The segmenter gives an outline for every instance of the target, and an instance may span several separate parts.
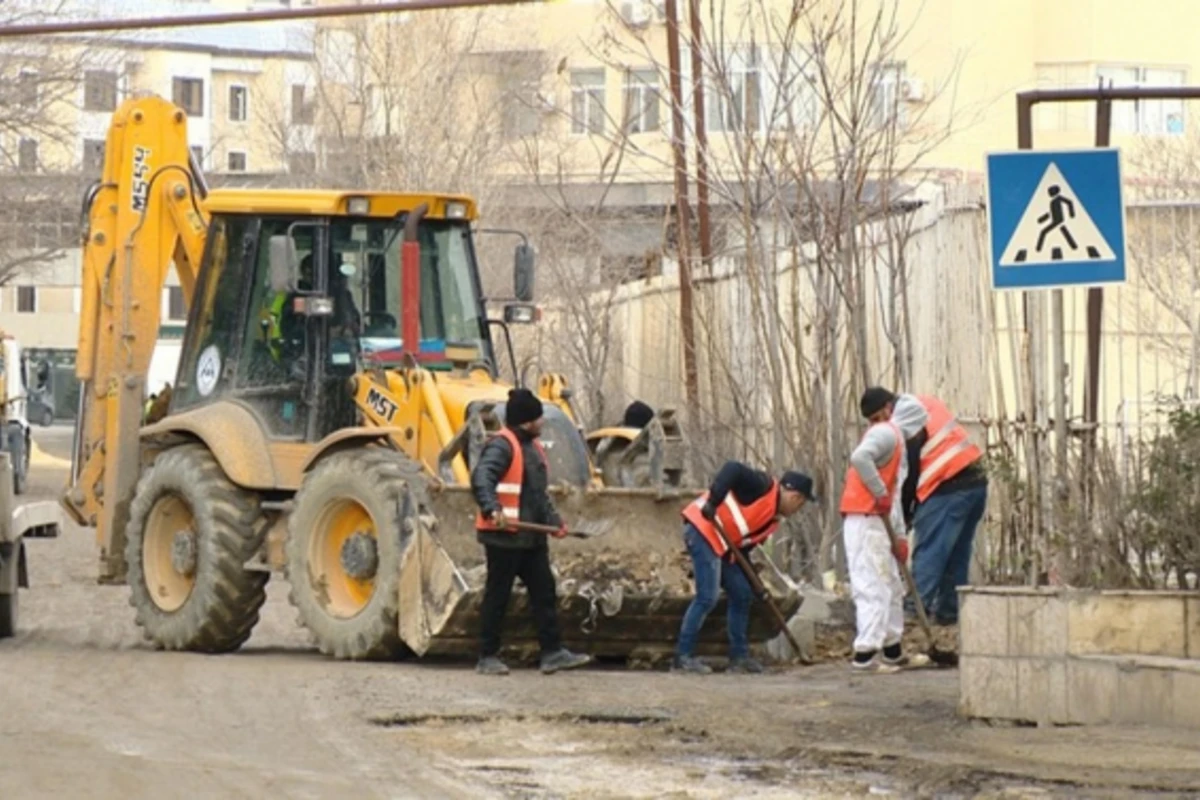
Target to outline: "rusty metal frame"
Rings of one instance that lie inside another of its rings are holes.
[[[1036,105],[1046,103],[1095,102],[1096,116],[1094,146],[1100,148],[1111,146],[1112,102],[1117,101],[1160,100],[1200,100],[1200,86],[1168,87],[1136,87],[1116,88],[1104,85],[1102,81],[1094,88],[1086,88],[1024,91],[1017,94],[1018,149],[1033,149],[1033,110]],[[1083,443],[1085,507],[1090,511],[1093,492],[1092,470],[1087,467],[1094,462],[1098,421],[1101,334],[1104,296],[1102,287],[1089,287],[1087,297],[1087,348],[1084,403],[1084,431]],[[1060,439],[1059,448],[1066,447],[1065,409],[1060,408],[1055,420]],[[1061,309],[1061,290],[1055,290],[1056,303]],[[1027,303],[1026,312],[1028,321],[1030,307]],[[1062,335],[1061,324],[1055,334]],[[1062,369],[1062,364],[1055,364],[1056,369]]]

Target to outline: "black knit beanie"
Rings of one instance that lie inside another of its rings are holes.
[[[505,413],[506,424],[513,428],[522,424],[536,420],[543,416],[543,408],[540,399],[527,389],[521,388],[510,390]]]

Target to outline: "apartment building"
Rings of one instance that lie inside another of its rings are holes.
[[[920,166],[952,177],[978,177],[986,151],[1016,147],[1015,93],[1024,89],[1060,87],[1182,85],[1200,80],[1200,52],[1188,21],[1194,16],[1194,0],[1149,0],[1136,10],[1120,0],[1006,0],[859,0],[860,44],[877,6],[884,9],[884,25],[894,30],[874,61],[861,55],[861,110],[866,120],[894,121]],[[491,10],[459,28],[464,50],[492,73],[497,141],[537,146],[540,165],[575,183],[607,177],[602,165],[618,139],[623,146],[619,182],[657,184],[671,181],[666,28],[663,0],[574,0],[552,4]],[[785,24],[791,3],[780,0],[749,0],[739,3],[702,3],[706,42],[700,50],[707,75],[704,116],[712,159],[720,161],[747,136],[765,137],[811,125],[822,117],[823,93],[803,27],[789,35]],[[1184,104],[1175,100],[1117,104],[1113,120],[1114,144],[1127,147],[1152,137],[1182,137],[1193,123]],[[1081,104],[1040,107],[1035,134],[1038,147],[1091,145],[1093,108]],[[689,143],[694,143],[689,26],[684,18],[682,66]],[[816,19],[847,7],[846,0],[818,0],[804,5]],[[530,169],[529,161],[504,164],[503,172],[518,183]]]
[[[291,121],[291,98],[311,84],[312,26],[300,22],[269,25],[238,25],[130,31],[41,39],[35,44],[5,52],[1,60],[26,88],[26,107],[38,107],[41,118],[12,133],[5,144],[12,170],[28,174],[81,172],[91,175],[99,173],[110,115],[126,97],[149,92],[169,98],[188,113],[189,140],[206,168],[220,173],[279,173],[286,168],[284,136]],[[128,18],[178,15],[261,8],[268,4],[234,0],[213,3],[190,0],[122,0],[121,4],[94,0],[66,0],[62,15],[71,18]],[[39,64],[50,64],[58,74],[39,80]],[[38,90],[51,96],[38,101]]]

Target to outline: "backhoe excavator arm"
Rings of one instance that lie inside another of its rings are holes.
[[[189,306],[206,240],[207,216],[201,205],[203,189],[190,165],[185,113],[158,96],[128,99],[114,114],[107,137],[102,182],[89,192],[85,205],[81,315],[76,372],[82,387],[70,484],[61,500],[64,508],[80,525],[95,526],[101,550],[100,579],[106,581],[124,580],[124,526],[140,467],[139,432],[143,407],[143,388],[159,329],[162,291],[173,263]]]

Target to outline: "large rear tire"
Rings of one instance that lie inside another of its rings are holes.
[[[649,453],[644,450],[634,455],[627,464],[622,461],[630,444],[626,442],[614,442],[601,459],[599,466],[603,475],[604,481],[607,486],[626,488],[646,488],[652,486]]]
[[[312,470],[299,490],[290,518],[286,551],[291,603],[298,609],[301,623],[311,632],[321,652],[342,659],[389,659],[408,653],[398,633],[400,563],[408,537],[403,525],[406,516],[417,513],[424,497],[424,480],[418,467],[400,453],[378,447],[359,447],[331,455]]]
[[[219,653],[234,651],[249,638],[264,601],[268,573],[248,570],[243,565],[255,555],[266,527],[257,496],[231,483],[206,447],[187,444],[162,453],[142,476],[131,504],[126,546],[127,578],[137,622],[146,637],[164,649]]]

